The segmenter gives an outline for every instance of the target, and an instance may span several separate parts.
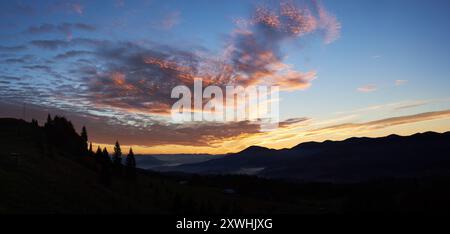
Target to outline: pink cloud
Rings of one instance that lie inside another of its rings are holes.
[[[395,80],[395,85],[398,86],[406,84],[408,81],[409,80]]]
[[[319,24],[319,28],[323,30],[324,37],[324,41],[327,45],[338,39],[340,35],[341,25],[340,23],[335,16],[329,13],[322,4],[318,3],[315,1],[318,12],[319,18],[318,20]]]
[[[365,92],[365,93],[369,92],[373,92],[377,90],[377,86],[372,84],[368,84],[370,85],[366,85],[358,88],[356,89],[360,92]]]

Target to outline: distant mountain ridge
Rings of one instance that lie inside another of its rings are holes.
[[[172,166],[176,166],[184,164],[188,164],[204,162],[209,160],[216,159],[222,157],[222,155],[198,154],[149,154],[147,155],[143,154],[141,155],[137,155],[136,159],[137,161],[137,167],[144,169],[154,169],[159,167]]]
[[[305,181],[348,182],[354,182],[389,177],[419,177],[433,175],[450,175],[450,132],[442,133],[426,132],[407,136],[390,135],[385,137],[375,138],[364,137],[360,138],[351,138],[341,141],[309,142],[302,143],[290,149],[275,150],[257,146],[252,146],[240,152],[217,159],[210,160],[206,162],[190,164],[169,168],[160,168],[164,171],[180,171],[189,173],[210,174],[248,174],[271,178],[281,178]]]

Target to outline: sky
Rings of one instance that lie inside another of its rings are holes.
[[[352,137],[377,137],[392,134],[406,135],[428,131],[444,132],[450,130],[450,2],[446,0],[371,0],[228,1],[222,0],[212,1],[194,0],[162,1],[152,0],[130,1],[123,0],[73,1],[60,0],[44,1],[0,1],[0,117],[35,118],[42,124],[48,114],[65,116],[73,122],[79,131],[83,125],[87,127],[90,141],[97,145],[109,147],[117,140],[125,147],[132,147],[138,153],[170,154],[177,153],[203,153],[220,154],[239,151],[252,145],[281,149],[307,141],[341,140]],[[192,86],[194,78],[202,78],[205,85],[239,85],[244,86],[266,84],[280,86],[280,127],[270,132],[261,131],[260,124],[251,121],[174,123],[170,117],[170,108],[176,100],[170,97],[172,88],[178,85]]]

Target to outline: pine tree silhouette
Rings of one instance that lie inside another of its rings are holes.
[[[122,171],[122,153],[119,142],[117,140],[116,143],[114,147],[113,160],[114,169],[115,173],[120,175]]]
[[[85,147],[85,149],[87,149],[88,139],[87,131],[85,126],[83,126],[82,129],[81,133],[81,137],[84,143]]]
[[[102,162],[110,163],[111,162],[109,154],[106,148],[106,146],[103,150],[102,155]]]
[[[33,118],[31,122],[32,126],[35,127],[39,127],[39,125],[37,120]]]
[[[101,161],[100,160],[102,157],[103,156],[102,151],[99,145],[95,154],[95,157],[97,161]]]
[[[94,155],[93,149],[92,146],[93,148],[92,143],[91,141],[89,145],[89,149],[88,152],[89,150],[89,155],[92,156]]]
[[[71,121],[69,121],[64,117],[56,116],[52,119],[51,115],[48,113],[47,121],[44,126],[45,134],[48,144],[52,146],[56,150],[68,156],[79,159],[82,157],[87,155],[87,142],[85,142],[75,130]]]
[[[53,121],[51,115],[49,114],[48,113],[47,120],[44,126],[45,128],[49,128],[53,125]]]
[[[136,172],[136,163],[134,154],[132,149],[131,146],[128,154],[126,158],[126,167],[127,177],[130,178],[135,178]]]
[[[111,162],[109,154],[106,148],[106,146],[100,154],[101,159],[100,160],[101,163],[100,178],[101,183],[107,186],[109,186],[111,182]]]
[[[134,155],[132,148],[130,148],[129,153],[127,156],[126,161],[126,166],[131,168],[135,168],[136,167],[136,163]]]

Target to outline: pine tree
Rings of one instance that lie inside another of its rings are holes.
[[[107,186],[110,186],[111,182],[111,162],[109,154],[106,148],[106,146],[103,150],[103,151],[101,154],[101,162],[100,179],[101,183]]]
[[[83,141],[84,144],[86,144],[86,149],[87,147],[88,137],[86,128],[84,125],[82,128],[81,137]]]
[[[50,124],[52,121],[51,115],[49,113],[47,117],[47,122],[46,123]]]
[[[110,162],[110,157],[108,152],[106,148],[106,146],[103,150],[102,154],[102,158],[103,162]]]
[[[129,152],[126,158],[126,169],[127,175],[129,178],[133,178],[135,177],[136,169],[136,163],[134,154],[132,148],[130,148]]]
[[[122,164],[122,153],[119,142],[117,140],[116,143],[114,147],[113,163],[117,166],[123,165]]]
[[[38,126],[38,121],[37,120],[33,118],[31,122],[32,126],[34,127],[38,127],[39,125]]]
[[[52,127],[53,123],[53,122],[52,118],[50,114],[48,114],[46,124],[45,122],[44,127],[48,128]]]
[[[121,175],[122,173],[122,154],[119,142],[117,140],[116,143],[114,147],[113,159],[113,170],[116,175]]]
[[[136,167],[136,163],[134,154],[132,148],[130,148],[129,153],[126,158],[126,166],[131,168],[135,168]]]
[[[97,162],[101,162],[102,160],[103,155],[102,150],[101,148],[100,150],[100,146],[98,147],[97,148],[97,152],[95,152],[95,161]]]
[[[89,149],[88,152],[89,150],[89,155],[93,156],[91,155],[95,154],[93,153],[93,149],[92,146],[93,148],[92,143],[91,141],[89,145]]]

